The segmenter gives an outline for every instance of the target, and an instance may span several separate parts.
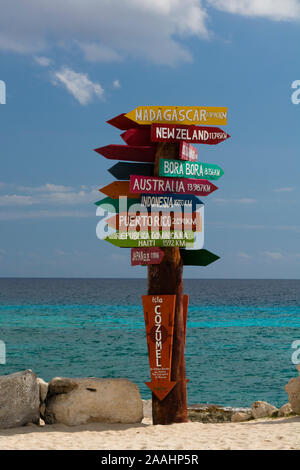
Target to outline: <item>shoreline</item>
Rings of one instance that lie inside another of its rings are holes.
[[[0,450],[7,450],[300,450],[300,416],[272,419],[268,418],[239,423],[226,423],[208,424],[192,422],[179,424],[153,426],[150,419],[145,417],[141,424],[106,424],[94,423],[70,427],[60,424],[40,426],[32,425],[4,430],[0,429]]]

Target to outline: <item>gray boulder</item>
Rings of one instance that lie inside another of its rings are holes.
[[[252,404],[252,415],[254,419],[257,419],[267,417],[276,417],[278,413],[278,409],[274,406],[266,402],[262,401],[257,401]]]
[[[39,387],[36,374],[29,370],[24,371],[4,376],[0,376],[0,428],[8,428],[26,425],[29,423],[39,424],[39,407],[40,403],[39,394]]]
[[[287,403],[281,407],[278,412],[278,417],[286,417],[294,414],[293,411],[292,407],[290,403]]]
[[[53,379],[49,382],[44,417],[46,424],[60,423],[71,426],[94,422],[115,423],[138,423],[142,421],[143,417],[143,405],[139,390],[137,385],[127,379],[110,379],[88,378],[79,378],[75,379],[58,377]]]
[[[288,394],[289,398],[289,402],[291,405],[292,409],[295,414],[300,415],[300,377],[296,377],[298,378],[292,378],[285,387],[285,389]],[[300,374],[300,363],[297,367],[297,369]]]

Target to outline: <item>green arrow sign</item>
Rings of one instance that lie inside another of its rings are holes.
[[[194,242],[195,235],[194,232],[188,231],[184,232],[184,234],[181,232],[167,232],[171,237],[167,239],[162,237],[162,233],[160,231],[155,235],[160,237],[158,238],[154,238],[154,234],[147,232],[135,232],[131,234],[126,232],[123,233],[118,231],[103,239],[114,245],[123,248],[146,247],[192,247]],[[130,234],[132,237],[134,238],[130,238]]]
[[[101,206],[104,210],[111,211],[111,206],[115,209],[114,213],[119,213],[119,199],[113,199],[109,197],[100,200],[95,203],[94,204],[98,206]],[[126,210],[124,211],[128,211],[130,207],[134,204],[138,204],[142,203],[140,198],[134,199],[130,198],[126,198],[126,203],[122,202],[123,206],[125,205],[126,206],[121,208]]]
[[[199,162],[185,161],[173,160],[161,158],[159,162],[159,176],[166,177],[175,177],[197,179],[202,179],[215,180],[221,177],[225,173],[218,165]]]
[[[198,250],[186,250],[182,249],[184,250],[180,250],[182,260],[184,265],[195,266],[206,266],[212,263],[220,258],[220,257],[204,249]]]

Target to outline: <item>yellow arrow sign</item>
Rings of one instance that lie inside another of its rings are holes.
[[[193,125],[227,125],[227,107],[216,107],[194,106],[141,106],[126,114],[125,116],[135,122],[142,125],[148,125],[155,123]]]

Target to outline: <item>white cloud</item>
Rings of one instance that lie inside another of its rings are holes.
[[[32,193],[35,192],[68,192],[73,191],[73,188],[68,186],[51,184],[52,183],[46,183],[45,185],[36,187],[30,187],[22,186],[18,187],[19,192],[20,191]]]
[[[227,203],[246,204],[252,204],[257,202],[256,199],[250,198],[244,198],[232,199],[218,198],[214,198],[213,201],[219,203]]]
[[[64,86],[75,98],[81,105],[85,105],[91,102],[95,98],[102,98],[104,91],[102,87],[99,83],[91,81],[86,74],[76,72],[70,69],[65,67],[55,73],[56,85],[57,81],[64,85]]]
[[[294,21],[300,19],[300,4],[299,0],[207,0],[210,5],[220,10],[234,14],[252,17],[260,17],[278,21]]]
[[[95,202],[99,196],[99,191],[95,188],[87,188],[77,191],[69,187],[47,183],[46,185],[35,187],[29,187],[17,188],[29,194],[8,194],[0,195],[0,206],[5,207],[14,207],[38,205],[52,205],[56,206],[86,204]]]
[[[43,67],[48,67],[53,63],[52,59],[49,58],[44,56],[35,56],[34,59],[36,63]]]
[[[291,187],[281,187],[283,188],[273,189],[273,192],[291,192],[295,190],[295,188]]]
[[[275,260],[280,260],[284,258],[282,254],[283,253],[277,252],[264,251],[263,254],[265,256],[268,258]]]
[[[4,195],[0,196],[0,206],[26,206],[31,205],[33,204],[32,197],[30,196],[18,195],[15,194],[11,195]]]
[[[248,254],[244,252],[239,252],[238,255],[238,257],[245,259],[250,259],[253,257]]]
[[[21,211],[0,212],[0,220],[15,220],[26,219],[55,218],[84,218],[91,217],[95,215],[88,211],[77,211],[71,210],[73,211],[59,210],[30,210],[32,211],[27,211],[19,212]]]
[[[113,87],[116,89],[120,89],[121,87],[121,85],[118,79],[117,79],[113,81]]]
[[[58,47],[70,48],[73,44],[82,51],[87,59],[93,61],[113,61],[125,59],[129,56],[134,59],[142,58],[155,63],[172,65],[178,62],[192,60],[190,52],[181,42],[183,38],[191,36],[203,38],[208,38],[208,33],[206,25],[207,15],[202,0],[122,0],[75,0],[71,1],[51,0],[29,0],[18,2],[18,7],[10,0],[1,0],[0,30],[0,49],[21,53],[32,53],[41,55],[44,50],[48,51],[50,46],[54,44]]]

